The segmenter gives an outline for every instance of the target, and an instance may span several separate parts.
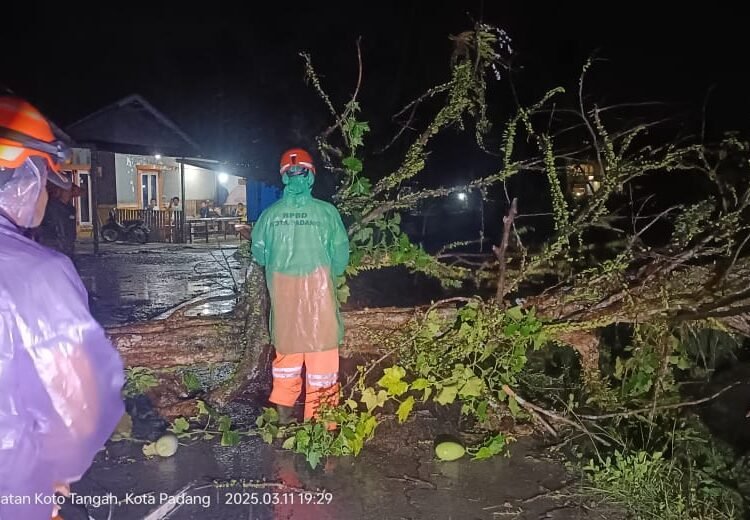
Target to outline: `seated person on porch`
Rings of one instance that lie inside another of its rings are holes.
[[[243,203],[239,202],[238,201],[236,210],[235,215],[240,221],[241,222],[246,222],[247,220],[247,212],[245,207]]]
[[[169,211],[180,211],[181,209],[180,202],[180,198],[175,196],[170,201],[169,205],[167,209]]]
[[[207,201],[203,201],[202,200],[201,205],[199,212],[199,217],[202,218],[208,218],[209,216],[209,209]]]
[[[150,201],[149,208],[147,209],[154,210],[159,210],[159,206],[157,200],[158,199],[152,198]]]

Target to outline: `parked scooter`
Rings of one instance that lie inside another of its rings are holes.
[[[101,228],[101,236],[103,240],[107,242],[124,241],[134,241],[143,244],[147,242],[150,231],[142,219],[126,220],[121,223],[117,221],[116,212],[113,208],[109,213],[109,218],[107,223]]]

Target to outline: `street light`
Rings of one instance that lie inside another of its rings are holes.
[[[161,160],[162,156],[162,155],[157,153],[157,154],[154,155],[154,158],[157,160]]]
[[[459,192],[457,195],[458,199],[463,202],[464,200],[465,202],[467,198],[467,194],[464,192]]]
[[[219,173],[218,174],[218,180],[221,184],[225,184],[228,180],[228,174],[224,173],[225,172],[221,172]]]

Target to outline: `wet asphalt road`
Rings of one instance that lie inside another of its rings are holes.
[[[103,326],[110,326],[131,322],[151,319],[185,301],[210,292],[218,294],[231,294],[236,281],[242,280],[239,266],[232,256],[237,248],[227,248],[219,250],[201,248],[177,247],[157,249],[118,244],[110,246],[98,256],[90,254],[80,255],[75,259],[76,266],[89,293],[92,313]]]
[[[112,443],[80,483],[73,486],[73,491],[90,501],[96,499],[113,501],[116,505],[65,507],[65,520],[132,520],[149,518],[160,507],[182,504],[165,517],[174,520],[220,519],[225,520],[308,520],[497,519],[501,518],[562,520],[601,518],[568,497],[570,478],[559,465],[534,457],[529,439],[514,445],[511,458],[498,457],[489,461],[473,462],[465,458],[451,463],[433,460],[430,445],[403,446],[390,452],[368,447],[360,457],[332,460],[325,466],[312,471],[300,456],[272,448],[257,439],[250,439],[233,448],[225,448],[214,442],[200,442],[182,447],[174,457],[167,459],[145,459],[136,443]],[[187,487],[184,499],[171,498]]]

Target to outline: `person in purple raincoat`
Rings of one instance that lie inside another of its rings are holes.
[[[58,512],[52,504],[55,490],[63,490],[81,477],[91,464],[95,455],[104,445],[124,413],[121,390],[124,380],[122,362],[101,327],[90,315],[86,291],[70,260],[61,254],[45,248],[24,236],[24,230],[40,225],[47,202],[46,181],[69,190],[71,181],[58,170],[65,157],[64,146],[56,141],[49,123],[33,106],[18,97],[0,96],[0,520],[47,520]]]

